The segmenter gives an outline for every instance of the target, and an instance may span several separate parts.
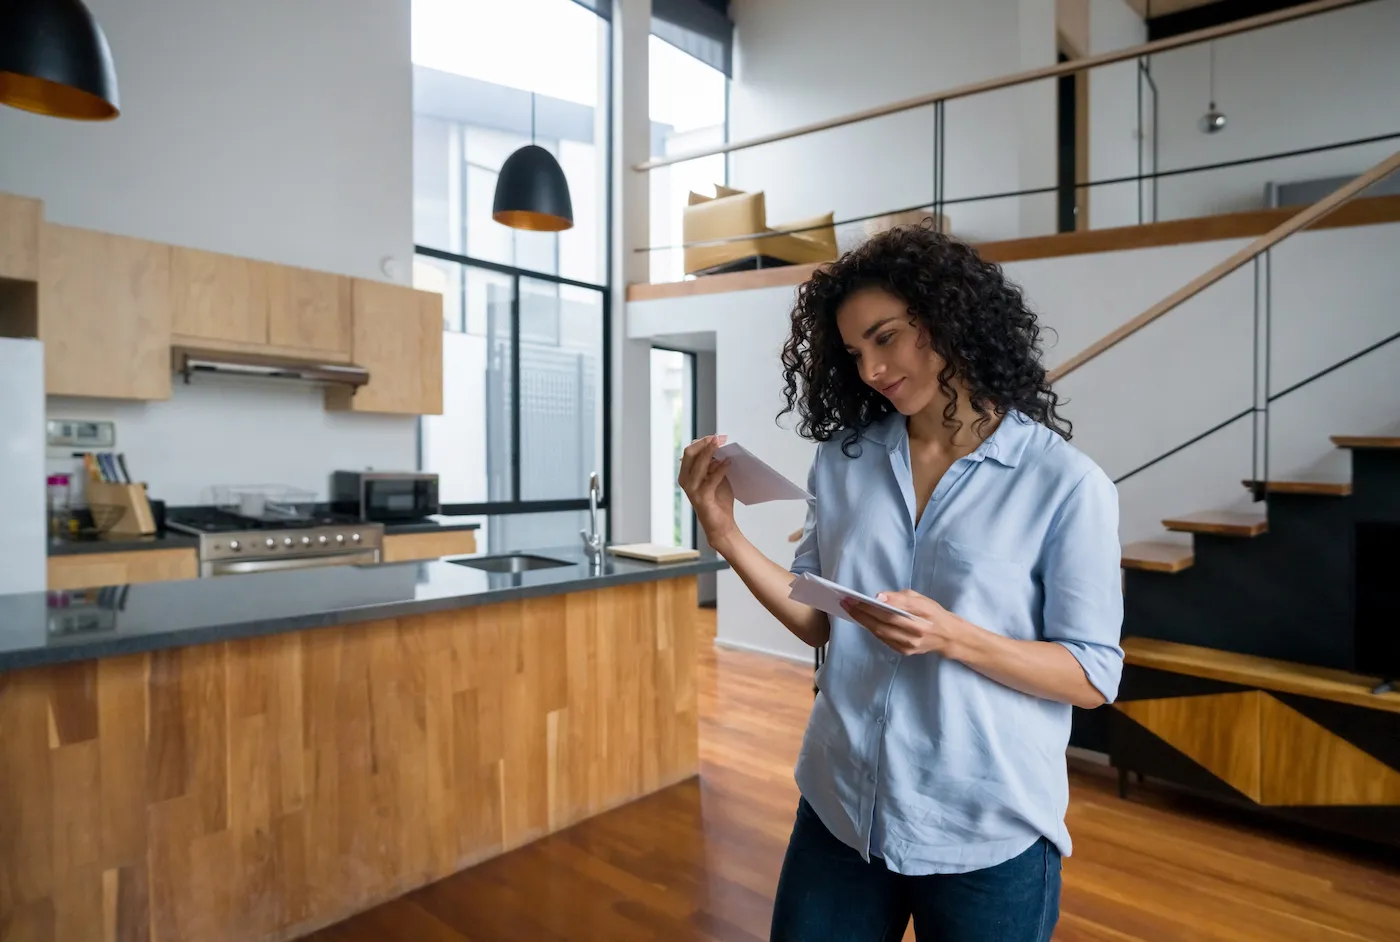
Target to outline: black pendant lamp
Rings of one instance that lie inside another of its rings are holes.
[[[0,103],[40,114],[83,120],[109,120],[119,115],[117,80],[111,52],[101,28],[81,0],[0,0]]]
[[[555,157],[547,150],[535,144],[535,94],[531,93],[531,143],[514,152],[503,164],[499,173],[493,204],[493,220],[515,229],[554,232],[570,229],[573,225],[572,203],[566,178]]]

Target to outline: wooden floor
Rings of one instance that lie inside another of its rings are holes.
[[[774,658],[704,647],[700,672],[702,777],[601,816],[311,936],[317,942],[496,942],[500,940],[729,940],[743,942],[766,939],[774,887],[798,796],[791,773],[811,699],[810,670]],[[1083,772],[1073,774],[1069,824],[1076,852],[1065,864],[1059,942],[1286,942],[1290,940],[1400,940],[1400,867],[1375,857],[1347,855],[1147,788],[1120,802],[1107,778]]]

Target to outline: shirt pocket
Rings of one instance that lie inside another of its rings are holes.
[[[1038,594],[1032,561],[1008,556],[957,541],[942,540],[935,550],[927,594],[946,608],[977,626],[1005,636],[1023,640],[1036,639],[1035,600]]]

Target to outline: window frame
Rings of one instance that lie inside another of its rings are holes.
[[[441,514],[455,516],[497,516],[589,510],[589,498],[538,500],[520,500],[521,425],[520,420],[520,307],[522,278],[599,292],[602,303],[602,443],[601,494],[597,505],[599,510],[609,509],[612,465],[612,434],[613,332],[612,289],[614,253],[613,240],[614,142],[614,63],[615,29],[609,16],[598,16],[606,24],[606,93],[607,139],[603,147],[605,173],[603,226],[605,281],[599,284],[478,258],[415,243],[415,254],[507,275],[512,278],[511,341],[511,488],[513,500],[442,504]],[[415,424],[417,467],[422,470],[423,416]],[[604,514],[605,538],[611,537],[612,514]]]
[[[601,476],[602,494],[598,503],[599,509],[607,509],[609,503],[612,457],[611,451],[612,357],[612,301],[610,287],[538,271],[479,259],[418,244],[414,254],[508,275],[512,281],[512,297],[510,330],[511,350],[511,490],[514,500],[443,504],[441,513],[455,516],[483,516],[589,510],[589,498],[534,500],[520,500],[521,423],[520,418],[520,312],[522,279],[536,280],[598,292],[601,298],[602,342],[602,461]],[[422,469],[422,416],[416,424],[418,467]],[[609,231],[609,256],[611,252],[611,211],[606,214],[605,228]],[[611,259],[607,267],[611,275]]]

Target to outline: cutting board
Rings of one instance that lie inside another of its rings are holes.
[[[639,559],[656,563],[669,563],[697,559],[700,555],[699,550],[666,546],[649,543],[636,543],[608,546],[608,552],[618,556]]]

